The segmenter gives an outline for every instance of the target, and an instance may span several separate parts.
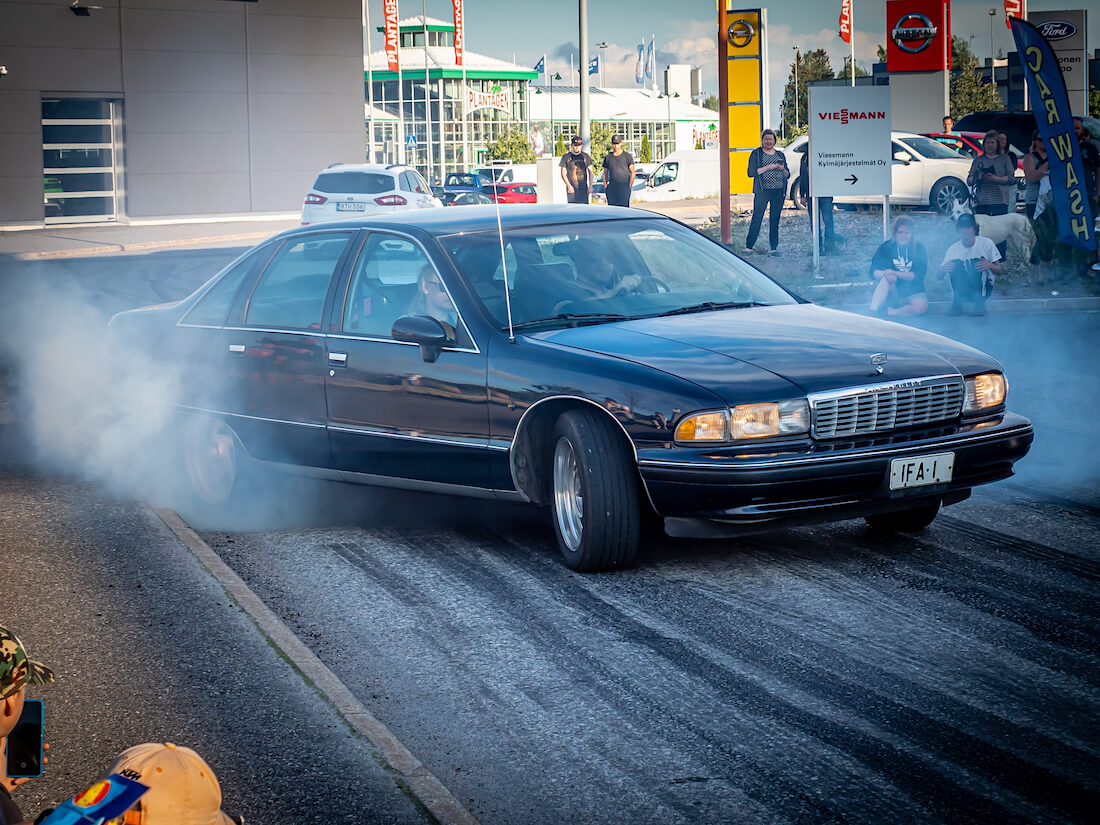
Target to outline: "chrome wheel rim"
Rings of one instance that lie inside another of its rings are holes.
[[[561,437],[555,446],[553,475],[554,487],[554,503],[556,519],[560,534],[567,547],[574,552],[579,549],[583,533],[583,498],[580,471],[573,448],[568,439]]]
[[[961,199],[964,193],[957,184],[948,184],[942,188],[938,194],[936,207],[941,214],[950,214],[955,202]]]
[[[226,501],[229,497],[236,479],[238,459],[234,435],[227,425],[220,421],[205,421],[195,427],[187,450],[187,469],[196,493],[206,502],[216,504]]]

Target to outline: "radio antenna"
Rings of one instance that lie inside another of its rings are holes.
[[[499,196],[499,187],[494,186],[494,200],[496,213],[502,270],[504,279],[507,318],[508,322],[509,343],[515,343],[515,340],[510,302],[510,297],[508,277],[502,231]]]

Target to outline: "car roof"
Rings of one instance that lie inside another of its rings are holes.
[[[393,174],[414,169],[408,165],[400,164],[392,164],[388,165],[382,164],[356,163],[338,163],[329,165],[318,174],[330,173],[353,172],[370,172],[386,174]]]
[[[466,207],[458,214],[451,210],[433,209],[406,210],[377,216],[354,218],[299,227],[283,232],[279,237],[320,229],[329,230],[339,228],[376,228],[424,232],[437,237],[497,230],[497,207],[488,205]],[[642,210],[623,207],[591,206],[580,204],[515,204],[499,206],[500,223],[503,228],[514,229],[532,226],[547,226],[627,219],[668,220],[664,216]]]

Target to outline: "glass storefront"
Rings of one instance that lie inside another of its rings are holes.
[[[41,101],[45,223],[111,221],[117,218],[117,183],[120,171],[121,103],[116,100],[76,98],[45,98]]]

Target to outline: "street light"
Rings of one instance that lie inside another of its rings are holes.
[[[798,74],[799,48],[796,44],[793,48],[795,50],[794,75],[794,129],[797,130],[799,126],[799,113],[798,90]]]
[[[991,61],[990,65],[992,86],[996,87],[995,61],[994,44],[994,21],[997,14],[997,9],[989,9],[990,25],[990,47]]]
[[[550,93],[550,136],[556,147],[556,141],[553,112],[553,81],[562,79],[561,74],[556,72],[552,75],[547,73],[549,81]]]
[[[603,73],[604,61],[604,56],[603,58],[604,51],[608,46],[608,42],[605,41],[595,44],[600,51],[599,62],[599,68],[600,88],[604,87]]]
[[[675,137],[671,123],[671,101],[672,97],[680,98],[680,96],[678,92],[671,95],[667,93],[663,95],[666,100],[666,107],[668,131],[670,144],[673,150],[675,149]]]

